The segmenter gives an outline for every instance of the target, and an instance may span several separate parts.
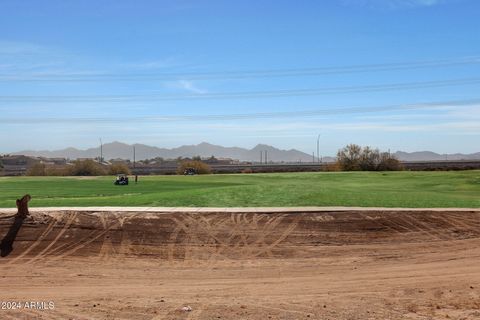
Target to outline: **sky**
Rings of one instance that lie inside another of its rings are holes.
[[[393,150],[412,151],[430,150],[440,153],[479,153],[480,122],[480,2],[476,0],[356,0],[294,1],[274,0],[252,1],[214,1],[93,0],[75,1],[57,0],[35,1],[0,0],[0,154],[28,149],[33,150],[94,147],[102,142],[119,141],[129,143],[141,143],[168,148],[205,142],[226,146],[253,147],[260,142],[284,149],[297,149],[310,154],[316,150],[317,138],[320,134],[320,156],[334,155],[339,148],[351,143]]]

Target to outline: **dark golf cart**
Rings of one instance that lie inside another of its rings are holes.
[[[184,175],[195,175],[197,174],[197,170],[194,168],[188,167],[190,168],[186,168],[184,171]]]
[[[129,181],[128,176],[127,176],[123,174],[118,174],[114,183],[116,185],[128,185]]]

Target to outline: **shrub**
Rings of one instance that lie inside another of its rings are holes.
[[[45,164],[41,163],[37,163],[35,164],[27,170],[26,175],[29,176],[45,176],[46,174],[46,168]]]
[[[382,171],[400,171],[404,169],[404,168],[401,162],[396,158],[389,153],[385,152],[380,154],[380,161],[377,167],[377,170]]]
[[[338,151],[337,156],[337,161],[336,163],[339,168],[344,171],[353,171],[357,170],[368,171],[395,171],[403,169],[402,163],[388,152],[381,152],[377,149],[372,149],[368,146],[363,148],[355,144],[351,144]]]
[[[211,173],[211,169],[209,165],[201,161],[191,160],[184,160],[186,161],[181,161],[177,168],[177,174],[184,174],[184,171],[188,168],[194,168],[198,174],[207,174]]]
[[[119,164],[113,164],[109,167],[108,172],[111,175],[123,174],[130,175],[131,173],[131,172],[127,165],[122,163],[117,163]]]
[[[337,162],[333,163],[328,163],[323,166],[323,171],[332,172],[342,171],[341,170],[341,168]]]
[[[106,173],[105,169],[98,163],[92,160],[88,159],[86,160],[81,160],[83,161],[78,160],[74,162],[73,166],[70,167],[67,171],[67,175],[76,176],[94,176],[105,175]]]
[[[69,171],[67,167],[63,166],[47,166],[45,170],[45,175],[48,176],[64,176],[68,175]]]

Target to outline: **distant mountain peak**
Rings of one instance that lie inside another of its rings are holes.
[[[480,159],[480,153],[464,154],[459,153],[451,154],[441,154],[430,151],[422,151],[410,152],[398,151],[393,154],[400,160],[403,161],[433,161],[456,160],[475,160]]]

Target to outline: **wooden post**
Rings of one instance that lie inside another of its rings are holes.
[[[18,210],[17,215],[19,217],[25,218],[29,213],[28,208],[28,203],[31,199],[31,196],[28,194],[19,199],[16,200],[16,205]]]

